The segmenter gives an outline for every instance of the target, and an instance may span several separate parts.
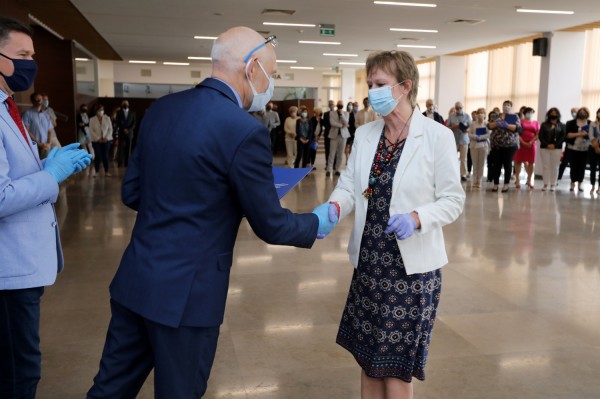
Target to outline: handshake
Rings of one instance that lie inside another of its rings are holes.
[[[91,162],[92,157],[85,150],[79,149],[80,145],[79,143],[74,143],[61,148],[60,150],[56,147],[51,150],[44,162],[44,170],[54,177],[59,184],[73,174],[80,172],[88,166]]]
[[[339,221],[339,209],[337,204],[331,203],[324,203],[315,208],[312,212],[314,214],[318,217],[319,222],[317,238],[322,239],[326,237],[332,231]]]

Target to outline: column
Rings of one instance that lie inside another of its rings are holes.
[[[464,56],[438,56],[436,59],[436,76],[435,99],[439,107],[440,114],[447,119],[449,109],[454,106],[458,100],[464,103],[465,89],[465,76],[466,61]]]

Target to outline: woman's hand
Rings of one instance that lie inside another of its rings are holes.
[[[409,214],[394,214],[388,221],[388,226],[384,233],[389,234],[394,233],[399,240],[404,240],[408,238],[413,235],[414,231],[417,227],[417,223],[414,217]]]

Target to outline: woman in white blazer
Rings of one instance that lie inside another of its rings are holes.
[[[366,64],[370,104],[383,118],[362,126],[357,130],[347,169],[342,174],[330,199],[330,218],[345,217],[355,210],[355,221],[348,248],[351,263],[355,268],[348,298],[338,332],[337,343],[351,352],[362,369],[361,381],[363,397],[394,398],[412,398],[412,377],[423,380],[429,344],[441,287],[441,269],[447,262],[442,226],[454,222],[462,212],[465,196],[461,184],[453,134],[449,129],[422,115],[416,107],[418,70],[412,57],[406,52],[387,52],[371,53]]]
[[[95,156],[94,161],[94,168],[95,174],[93,174],[94,178],[99,171],[100,163],[102,162],[106,176],[112,176],[109,172],[109,165],[108,156],[112,141],[113,128],[111,119],[105,114],[103,105],[99,104],[96,107],[96,115],[89,120],[89,129],[93,148]]]

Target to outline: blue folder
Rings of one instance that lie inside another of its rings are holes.
[[[510,125],[516,125],[518,118],[516,114],[506,114],[504,117],[505,122]]]
[[[286,194],[304,178],[313,168],[295,168],[273,167],[272,170],[273,173],[275,186],[279,199],[283,198]]]
[[[476,132],[475,130],[476,136],[476,141],[478,142],[482,142],[486,140],[479,137],[487,134],[487,129],[484,127],[479,127],[481,128],[476,128]]]

